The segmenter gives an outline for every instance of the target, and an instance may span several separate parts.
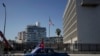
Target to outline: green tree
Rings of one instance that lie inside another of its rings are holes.
[[[61,32],[62,31],[58,28],[57,27],[56,32],[57,36],[60,36]]]

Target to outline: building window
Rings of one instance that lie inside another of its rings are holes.
[[[99,5],[100,4],[100,0],[82,0],[81,5],[85,7],[95,7]]]

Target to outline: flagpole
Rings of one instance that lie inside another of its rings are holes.
[[[49,38],[50,36],[50,23],[49,25]]]
[[[50,15],[49,17],[49,38],[50,36]]]
[[[49,37],[50,38],[50,26],[51,24],[50,15],[49,17]],[[49,40],[50,42],[49,42],[50,47],[51,47],[50,43],[52,41]]]

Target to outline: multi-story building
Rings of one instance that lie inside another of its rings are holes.
[[[64,12],[63,19],[63,34],[64,32],[63,37],[64,37],[63,39],[63,43],[66,44],[70,43],[71,44],[78,44],[76,43],[85,44],[100,44],[100,33],[99,35],[100,31],[100,18],[99,20],[100,16],[100,0],[68,0],[68,2],[66,6],[66,8]],[[82,45],[82,48],[88,48],[85,46],[83,47]],[[93,45],[91,48],[92,50]],[[80,48],[79,46],[78,48]],[[73,49],[72,47],[71,49]]]
[[[61,36],[62,37],[55,36],[53,37],[49,37],[48,39],[49,41],[47,42],[54,43],[63,43],[63,37]]]
[[[46,28],[44,27],[40,27],[39,21],[38,23],[37,21],[36,25],[28,25],[26,29],[26,42],[34,42],[39,43],[40,42],[42,38],[46,38]]]
[[[64,45],[63,44],[63,37],[61,36],[57,37],[59,36],[55,36],[53,37],[49,37],[45,39],[44,38],[45,47],[50,47],[56,49],[63,49]]]
[[[20,32],[18,32],[18,37],[17,35],[16,42],[19,43],[23,43],[25,39],[26,35],[26,32],[24,31]]]

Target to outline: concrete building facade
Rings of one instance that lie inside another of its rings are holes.
[[[64,36],[63,41],[64,39],[63,43],[65,44],[69,43],[74,44],[80,43],[81,44],[100,44],[100,18],[99,20],[100,16],[100,0],[68,0],[68,2],[66,6],[66,8],[64,12],[63,19],[63,30],[64,28],[63,33],[64,33],[63,38]]]
[[[64,14],[63,23],[63,27],[64,31],[63,29],[64,33],[63,37],[65,37],[63,39],[64,43],[75,43],[73,42],[77,41],[77,20],[76,11],[76,7],[75,0],[69,0],[65,11]],[[73,41],[72,42],[72,40],[73,40]]]

